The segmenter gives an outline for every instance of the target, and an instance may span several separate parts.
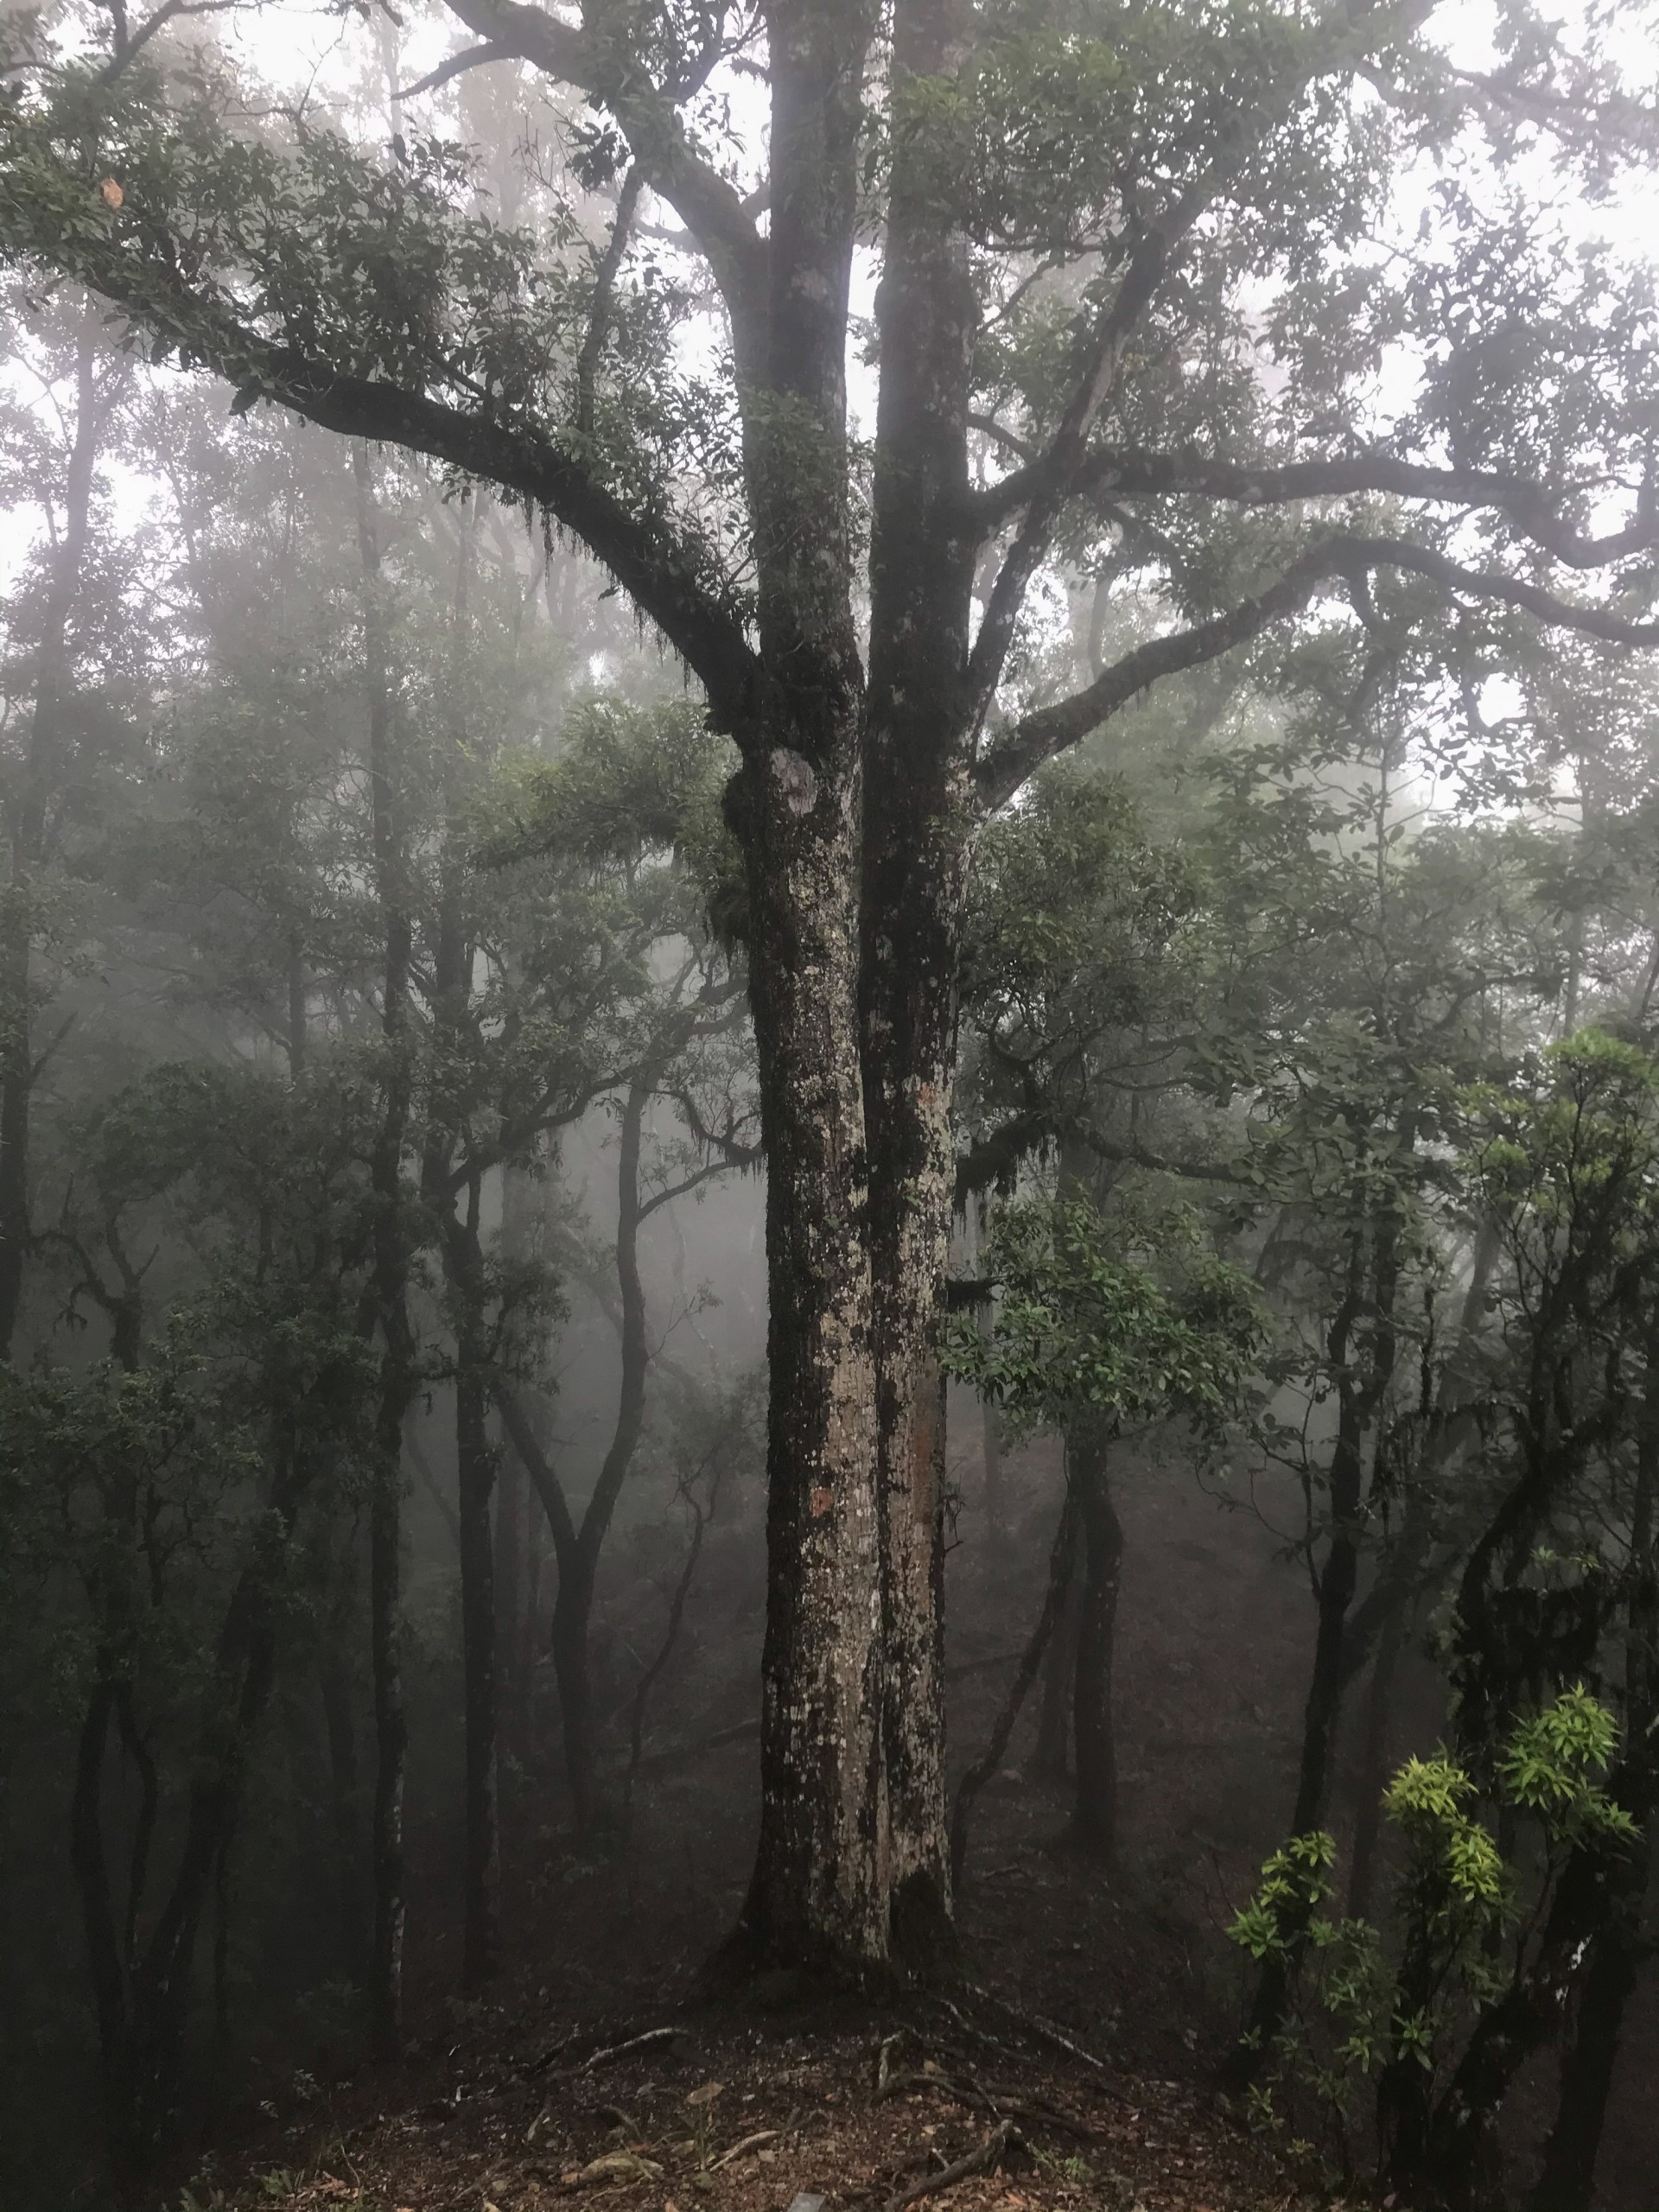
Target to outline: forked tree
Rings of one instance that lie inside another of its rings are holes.
[[[467,156],[435,123],[381,148],[241,86],[191,48],[179,0],[137,22],[117,3],[58,45],[37,25],[16,31],[0,133],[0,242],[12,257],[86,284],[167,353],[346,436],[415,448],[585,543],[675,652],[741,757],[726,810],[742,850],[768,1174],[770,1558],[760,1847],[741,1946],[768,1959],[869,1972],[926,1964],[950,1946],[940,1669],[942,1395],[935,1338],[950,1219],[958,920],[976,830],[1035,770],[1160,680],[1305,621],[1442,657],[1448,712],[1475,702],[1529,622],[1569,626],[1616,649],[1659,642],[1643,601],[1659,518],[1647,455],[1659,424],[1644,278],[1565,250],[1503,165],[1607,170],[1651,136],[1642,107],[1523,6],[1503,11],[1505,47],[1484,75],[1449,58],[1427,0],[449,0],[470,41],[436,76],[488,67],[540,79],[572,152],[570,202],[534,232],[493,223]],[[1109,569],[1132,643],[1076,690],[1046,689],[1044,596],[1057,575]],[[849,418],[849,378],[867,359],[877,381],[873,423]],[[614,223],[589,245],[578,225],[613,190]],[[874,276],[873,324],[854,313],[854,275]],[[760,85],[769,109],[746,134],[743,99]]]

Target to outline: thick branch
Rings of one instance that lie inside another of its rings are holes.
[[[488,44],[531,64],[550,78],[586,92],[610,110],[622,127],[645,183],[674,207],[709,262],[730,315],[740,366],[757,375],[762,365],[765,337],[767,251],[741,194],[694,150],[671,98],[657,87],[623,38],[594,38],[588,30],[563,23],[542,9],[511,0],[447,0],[453,14]]]
[[[1545,487],[1531,480],[1489,471],[1439,468],[1381,454],[1363,454],[1276,467],[1251,467],[1191,454],[1096,450],[1078,467],[1072,496],[1155,497],[1190,496],[1255,507],[1376,493],[1463,508],[1486,508],[1503,513],[1532,542],[1565,565],[1584,571],[1659,546],[1659,501],[1648,484],[1638,493],[1637,518],[1624,529],[1600,537],[1587,537],[1566,520]],[[979,495],[975,510],[982,531],[988,535],[1031,497],[1035,466],[1016,469]]]
[[[1104,671],[1095,682],[1071,697],[1025,716],[982,754],[975,772],[981,802],[991,810],[1005,803],[1037,767],[1090,734],[1139,694],[1166,676],[1212,659],[1260,636],[1274,620],[1304,608],[1323,582],[1389,567],[1422,576],[1449,592],[1514,606],[1546,622],[1613,644],[1645,647],[1659,644],[1659,621],[1635,622],[1599,608],[1577,606],[1520,578],[1492,571],[1474,571],[1431,549],[1390,539],[1339,535],[1313,547],[1266,591],[1202,622],[1141,644]]]
[[[100,75],[106,83],[120,75],[158,33],[174,21],[230,11],[245,3],[245,0],[162,0],[162,3],[129,36],[121,34],[122,16],[117,16],[118,35],[115,51]]]
[[[519,57],[493,44],[486,41],[459,51],[416,82],[392,93],[394,102],[403,103],[433,91],[475,67],[502,60],[517,60]]]
[[[718,726],[741,732],[753,715],[758,665],[737,619],[721,608],[706,588],[691,553],[662,525],[645,522],[626,509],[586,467],[537,429],[469,412],[428,394],[345,373],[263,338],[222,306],[170,283],[171,297],[158,298],[126,259],[96,251],[73,273],[140,321],[160,325],[239,388],[239,405],[264,397],[340,435],[418,451],[500,487],[549,513],[583,542],[701,679]]]

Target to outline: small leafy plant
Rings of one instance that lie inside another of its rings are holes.
[[[1637,1840],[1637,1825],[1601,1780],[1618,1751],[1614,1716],[1580,1683],[1514,1726],[1495,1762],[1494,1799],[1485,1806],[1475,1778],[1446,1750],[1404,1762],[1388,1786],[1382,1806],[1405,1850],[1388,1929],[1328,1911],[1338,1854],[1334,1838],[1321,1831],[1293,1838],[1265,1861],[1257,1891],[1230,1927],[1230,1937],[1256,1962],[1278,1957],[1287,1967],[1291,2000],[1264,2067],[1248,2092],[1251,2120],[1281,2135],[1308,2110],[1325,2156],[1345,2175],[1352,2171],[1368,2098],[1381,2118],[1387,2082],[1411,2081],[1413,2098],[1430,2104],[1480,2020],[1528,1971],[1528,1947],[1571,1852],[1584,1846],[1616,1850]],[[1505,1811],[1506,1851],[1488,1818]]]

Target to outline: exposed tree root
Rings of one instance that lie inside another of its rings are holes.
[[[993,2172],[1010,2149],[1023,2147],[1023,2140],[1011,2119],[1004,2119],[976,2150],[936,2174],[926,2177],[888,2201],[884,2212],[906,2212],[905,2209],[930,2196],[940,2194],[971,2177]]]

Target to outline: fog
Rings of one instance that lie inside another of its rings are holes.
[[[1659,302],[1651,244],[1659,126],[1651,8],[936,0],[301,7],[68,0],[0,25],[0,2210],[524,2212],[590,2189],[631,2212],[954,2204],[1208,2212],[1376,2202],[1431,2212],[1648,2212],[1659,2161],[1654,1854],[1659,1827]]]

